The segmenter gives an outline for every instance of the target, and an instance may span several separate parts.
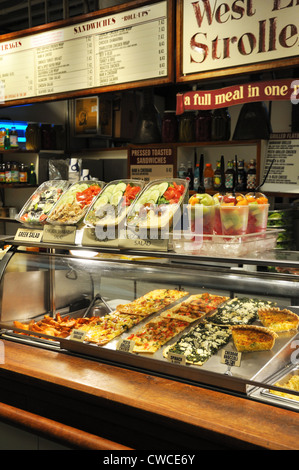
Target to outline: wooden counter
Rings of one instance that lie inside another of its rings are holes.
[[[118,449],[128,448],[137,450],[174,449],[178,450],[244,449],[298,450],[299,446],[299,413],[248,399],[166,379],[79,357],[4,340],[4,364],[0,364],[0,421],[10,422],[75,448]],[[76,439],[72,438],[75,429]]]

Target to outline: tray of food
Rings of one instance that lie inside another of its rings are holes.
[[[270,378],[268,382],[269,388],[263,388],[261,391],[261,395],[268,398],[269,400],[279,402],[285,406],[291,406],[299,409],[299,395],[293,394],[292,395],[292,391],[299,393],[299,366],[292,364],[285,368],[284,368]],[[272,389],[270,385],[284,389],[282,390]]]
[[[80,181],[72,184],[55,205],[48,216],[47,222],[56,225],[74,225],[80,222],[84,217],[92,203],[104,187],[105,183],[101,181],[94,181]]]
[[[133,203],[127,217],[126,223],[126,227],[136,234],[141,233],[147,235],[147,231],[162,230],[168,230],[172,227],[173,221],[175,216],[182,213],[182,205],[187,202],[188,194],[188,181],[183,179],[176,178],[172,179],[154,180],[145,187]]]
[[[38,187],[26,202],[21,210],[16,217],[16,220],[29,227],[39,227],[45,224],[52,209],[63,194],[68,188],[70,184],[67,180],[51,180],[43,183]]]
[[[85,225],[89,227],[118,227],[124,220],[131,205],[145,185],[144,181],[131,179],[124,179],[122,180],[115,180],[107,184],[103,190],[94,201],[85,216],[84,221]]]

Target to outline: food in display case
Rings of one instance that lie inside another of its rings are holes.
[[[299,395],[290,394],[292,390],[298,392],[299,392],[299,379],[298,370],[291,373],[293,374],[288,374],[288,376],[282,380],[273,384],[273,385],[289,390],[289,393],[271,389],[268,391],[272,394],[282,398],[287,399],[299,401]]]
[[[90,181],[86,182],[80,181],[71,185],[51,211],[47,221],[53,224],[70,225],[77,224],[83,218],[94,199],[101,191],[105,184],[104,182],[98,181]]]
[[[43,183],[37,188],[24,205],[20,212],[16,217],[17,220],[25,225],[31,226],[40,226],[45,224],[49,214],[54,206],[69,186],[69,182],[64,180],[53,180],[51,181],[47,181]]]
[[[163,352],[163,355],[166,359],[172,353],[182,355],[186,357],[186,363],[201,366],[214,354],[222,347],[228,343],[231,337],[231,332],[229,328],[224,326],[214,324],[205,320],[204,322],[201,322],[184,335],[175,343],[166,347]]]
[[[188,202],[191,206],[191,225],[190,223],[191,232],[195,232],[196,220],[196,207],[201,206],[202,208],[202,228],[203,234],[212,234],[214,229],[215,215],[215,203],[214,198],[210,195],[206,193],[200,194],[196,193],[190,197]]]
[[[287,331],[294,329],[298,329],[299,322],[299,318],[297,314],[293,312],[288,309],[270,308],[263,309],[258,309],[258,317],[261,322],[263,326],[267,327],[276,332],[280,332]]]
[[[126,339],[134,342],[133,352],[138,353],[154,353],[166,343],[190,325],[190,322],[174,319],[167,319],[161,316],[159,316],[154,318],[147,323],[138,331],[129,335]]]
[[[161,312],[161,316],[167,318],[172,318],[192,322],[200,318],[204,315],[216,309],[220,305],[229,299],[229,297],[215,295],[207,293],[197,294],[191,296],[187,299],[178,305],[162,313]]]
[[[142,230],[170,228],[172,224],[174,216],[181,207],[187,194],[188,184],[186,179],[179,179],[161,180],[156,180],[150,183],[146,186],[132,205],[127,218],[126,226],[133,230]]]
[[[228,193],[222,197],[220,205],[220,213],[222,228],[222,234],[230,236],[233,235],[242,235],[246,234],[248,222],[248,218],[249,208],[247,199],[243,195],[239,193],[233,194]]]
[[[278,336],[275,332],[268,328],[255,325],[234,325],[230,327],[234,344],[238,352],[242,352],[265,351],[272,349]]]
[[[226,325],[235,325],[250,324],[258,319],[258,310],[264,308],[271,307],[275,307],[276,303],[274,302],[257,299],[253,299],[245,297],[241,298],[236,297],[226,302],[223,306],[220,305],[217,310],[209,319],[214,323]]]
[[[267,229],[268,214],[269,206],[268,202],[268,198],[263,194],[259,192],[246,193],[245,197],[248,201],[249,209],[248,218],[247,233],[252,233],[263,232]]]
[[[117,306],[117,311],[121,313],[128,314],[147,316],[153,313],[159,312],[160,310],[174,302],[188,295],[189,292],[172,289],[156,289],[149,292],[131,302],[127,304]]]
[[[92,227],[97,226],[118,226],[125,218],[131,205],[144,186],[144,182],[137,180],[128,180],[116,180],[109,183],[107,185],[91,206],[84,219],[84,223],[88,226]]]

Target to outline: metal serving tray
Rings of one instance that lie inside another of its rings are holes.
[[[271,392],[271,387],[269,386],[269,389],[263,388],[260,392],[263,397],[265,397],[272,402],[276,401],[284,406],[291,407],[299,411],[299,395],[293,395],[294,398],[283,396],[276,395],[276,394]],[[269,385],[275,385],[280,386],[276,384],[278,383],[283,386],[295,375],[298,376],[299,374],[299,366],[297,365],[290,364],[288,368],[281,370],[276,374],[269,379]],[[292,394],[292,390],[285,388],[283,393],[290,395]]]

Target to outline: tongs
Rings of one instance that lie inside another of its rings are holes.
[[[112,310],[105,300],[102,297],[99,293],[94,296],[94,297],[91,301],[83,316],[83,318],[87,317],[94,306],[96,301],[100,300],[105,306],[108,310],[108,312],[111,312]]]

